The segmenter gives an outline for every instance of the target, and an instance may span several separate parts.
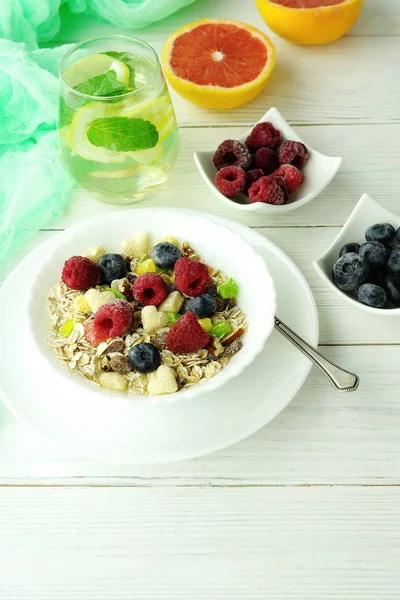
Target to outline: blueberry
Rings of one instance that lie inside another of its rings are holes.
[[[140,343],[133,346],[129,352],[128,359],[133,368],[140,373],[148,373],[157,370],[161,363],[160,352],[152,343]]]
[[[394,274],[386,277],[384,281],[384,287],[386,291],[388,297],[393,304],[400,307],[400,275]]]
[[[381,223],[370,226],[366,231],[365,236],[366,241],[377,241],[383,244],[390,244],[395,236],[395,229],[391,224],[387,223]]]
[[[339,257],[341,257],[349,253],[355,253],[357,254],[359,252],[360,244],[359,244],[355,242],[350,242],[352,243],[345,244],[341,249],[339,253]]]
[[[395,237],[398,243],[400,244],[400,228],[398,228],[395,234]]]
[[[385,291],[382,287],[369,283],[365,283],[358,288],[357,293],[357,297],[360,302],[366,305],[376,308],[384,308],[387,301],[387,296]]]
[[[388,273],[396,274],[400,274],[400,249],[396,249],[391,251],[391,253],[387,262],[387,269]]]
[[[360,246],[359,255],[367,261],[372,268],[378,268],[384,265],[387,259],[386,248],[383,244],[377,241],[372,241],[364,243]]]
[[[110,253],[102,256],[99,260],[97,264],[100,269],[101,273],[101,283],[111,284],[112,281],[116,279],[120,279],[125,277],[127,271],[125,259],[119,254]]]
[[[188,301],[185,305],[185,312],[191,312],[195,314],[198,318],[204,318],[209,316],[216,311],[216,297],[209,293],[207,293],[200,296],[194,298]]]
[[[384,268],[379,268],[377,269],[372,269],[369,276],[368,283],[374,284],[381,287],[384,287],[384,281],[386,276],[386,272]]]
[[[169,242],[161,242],[152,248],[151,257],[157,266],[162,269],[170,269],[174,267],[175,263],[181,256],[181,252],[178,247]]]
[[[343,256],[334,264],[332,273],[334,281],[338,288],[344,291],[351,291],[356,290],[359,286],[368,281],[370,272],[370,268],[367,262],[362,257],[355,253],[350,253]]]

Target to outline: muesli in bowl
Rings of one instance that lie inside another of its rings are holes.
[[[144,233],[134,239],[122,242],[122,253],[109,253],[103,248],[93,248],[87,256],[73,256],[64,263],[60,282],[52,286],[48,300],[51,324],[47,339],[57,356],[68,368],[101,387],[130,394],[153,395],[169,394],[209,379],[221,371],[241,348],[246,331],[246,316],[237,304],[238,283],[217,269],[217,265],[207,265],[188,242],[179,243],[177,239],[168,237],[152,246],[149,235]]]

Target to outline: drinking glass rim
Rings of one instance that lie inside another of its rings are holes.
[[[110,96],[95,96],[83,93],[70,86],[65,80],[63,76],[63,67],[65,62],[71,54],[82,46],[90,43],[113,38],[121,38],[128,41],[137,43],[138,42],[149,49],[155,58],[156,65],[160,68],[160,62],[156,51],[147,42],[135,37],[122,34],[113,34],[106,36],[101,36],[82,41],[76,44],[68,50],[61,60],[59,68],[59,77],[63,84],[73,93],[86,99],[101,101],[102,100],[116,100],[128,98],[135,95],[150,86],[154,78],[153,76],[145,85],[138,89],[127,92],[123,94]]]

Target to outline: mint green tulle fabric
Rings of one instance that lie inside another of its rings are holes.
[[[50,42],[56,35],[60,27],[59,9],[61,4],[67,4],[70,11],[78,16],[82,13],[94,15],[126,30],[130,26],[134,29],[146,27],[195,1],[191,0],[0,0],[0,261],[27,241],[52,217],[63,213],[74,182],[61,164],[58,151],[57,121],[59,85],[58,78],[58,65],[69,46],[41,49],[40,45]]]
[[[58,136],[56,131],[59,87],[58,78],[58,65],[67,47],[27,51],[25,44],[0,39],[0,261],[33,236],[53,216],[57,216],[63,213],[69,194],[73,185],[73,180],[61,164],[58,149]]]
[[[77,19],[81,13],[93,15],[111,23],[117,27],[137,29],[143,28],[163,19],[186,6],[192,4],[196,0],[0,0],[0,37],[25,43],[28,48],[33,48],[40,44],[51,41],[57,33],[60,27],[60,21],[59,10],[61,5],[67,5],[71,12],[77,14]]]

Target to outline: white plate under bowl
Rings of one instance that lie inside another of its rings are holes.
[[[128,401],[126,395],[95,386],[90,382],[65,368],[45,341],[49,321],[47,299],[51,286],[59,280],[65,260],[74,255],[85,255],[91,247],[103,247],[109,252],[122,252],[122,241],[133,239],[145,230],[150,234],[152,245],[167,235],[173,236],[182,242],[188,240],[208,265],[213,265],[239,283],[238,303],[247,317],[247,329],[242,348],[217,375],[194,386],[189,386],[175,393],[161,396],[137,395],[135,402],[151,403],[184,401],[215,390],[242,373],[260,352],[273,329],[276,309],[276,296],[273,281],[263,260],[242,237],[230,229],[215,222],[204,214],[176,211],[172,214],[169,209],[157,208],[144,209],[140,208],[101,216],[84,222],[57,235],[51,252],[45,260],[38,264],[26,282],[27,316],[27,337],[32,339],[36,354],[40,355],[42,369],[46,371],[48,377],[55,377],[56,386],[60,377],[63,381],[63,392],[67,398],[80,393],[75,387],[83,387],[86,398],[93,395],[93,402],[100,393],[114,404]]]
[[[304,176],[304,181],[298,189],[289,196],[289,202],[279,206],[259,202],[251,203],[245,195],[241,194],[235,199],[226,198],[215,186],[215,176],[217,171],[213,163],[213,158],[216,148],[206,151],[194,151],[194,161],[202,177],[209,188],[220,200],[231,208],[241,211],[256,212],[267,216],[279,214],[295,210],[305,205],[321,193],[330,183],[340,168],[342,161],[342,157],[330,157],[315,150],[306,144],[309,152],[309,158],[303,170]],[[269,121],[273,126],[281,131],[283,139],[304,142],[290,126],[276,108],[271,108],[257,123]],[[251,131],[250,130],[238,140],[244,143]]]
[[[365,233],[367,228],[373,224],[382,223],[391,223],[396,229],[400,227],[400,217],[386,208],[366,193],[360,199],[343,227],[342,227],[337,236],[327,250],[318,260],[314,261],[314,265],[318,273],[328,286],[345,300],[357,308],[375,315],[379,314],[387,316],[400,316],[400,308],[387,308],[380,309],[371,307],[359,302],[354,295],[342,291],[334,284],[332,276],[332,270],[333,266],[338,259],[340,250],[346,243],[356,242],[361,244],[365,242]]]
[[[202,395],[192,400],[172,404],[144,405],[136,402],[133,396],[117,410],[115,404],[103,401],[101,393],[96,400],[88,402],[83,392],[67,402],[62,400],[61,386],[55,387],[37,373],[34,362],[20,359],[22,348],[24,357],[29,356],[29,349],[25,348],[26,332],[20,318],[25,309],[25,283],[31,271],[51,254],[57,243],[56,235],[27,256],[11,274],[0,290],[0,326],[2,344],[0,344],[0,396],[13,413],[59,445],[78,455],[108,462],[132,464],[155,464],[176,462],[202,456],[234,444],[252,434],[276,417],[290,402],[302,386],[311,368],[311,363],[274,330],[263,350],[243,374],[217,391]],[[215,222],[226,226],[243,236],[265,260],[274,282],[277,293],[278,316],[310,343],[316,345],[318,341],[318,318],[315,303],[307,282],[294,264],[279,248],[259,234],[239,224],[217,217],[211,217]]]

